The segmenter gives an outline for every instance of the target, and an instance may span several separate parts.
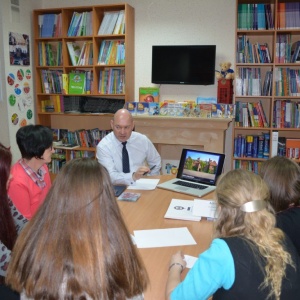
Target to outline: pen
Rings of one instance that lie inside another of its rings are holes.
[[[145,175],[155,168],[156,166],[157,165],[153,165],[150,169],[150,171],[148,172],[144,172],[143,176],[144,175]]]

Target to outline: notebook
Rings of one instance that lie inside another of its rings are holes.
[[[222,172],[225,158],[225,154],[202,151],[203,150],[183,149],[180,160],[177,177],[163,183],[158,184],[156,187],[182,193],[188,194],[193,196],[200,197],[215,190],[217,178]]]

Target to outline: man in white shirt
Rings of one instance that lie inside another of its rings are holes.
[[[97,146],[97,160],[107,169],[114,184],[124,184],[128,185],[132,184],[146,174],[155,175],[159,175],[161,167],[161,158],[153,144],[145,135],[133,131],[134,127],[134,122],[131,113],[125,109],[120,109],[115,114],[113,120],[111,120],[111,127],[113,131],[104,137]],[[123,169],[123,162],[122,153],[123,147],[127,149],[129,160],[129,169],[124,172]]]

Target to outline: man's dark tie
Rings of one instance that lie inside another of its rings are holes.
[[[126,143],[128,142],[122,142],[123,145],[122,154],[123,171],[125,173],[129,173],[130,171],[129,163],[129,159],[128,152],[126,148]]]

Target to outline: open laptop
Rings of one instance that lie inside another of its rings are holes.
[[[178,170],[177,177],[176,178],[157,185],[158,188],[160,188],[191,195],[198,197],[200,197],[213,191],[216,187],[216,182],[218,177],[222,172],[225,158],[225,154],[209,152],[199,150],[187,149],[182,149],[182,152]]]

